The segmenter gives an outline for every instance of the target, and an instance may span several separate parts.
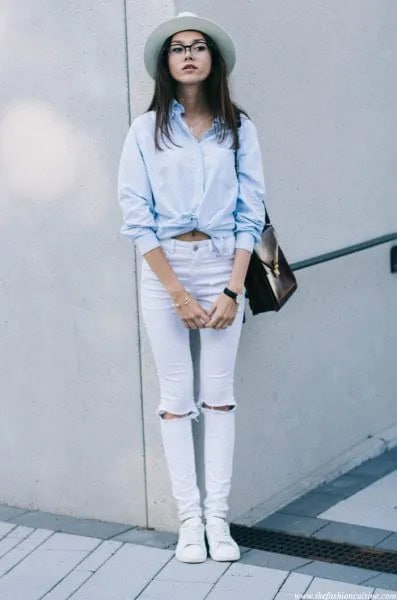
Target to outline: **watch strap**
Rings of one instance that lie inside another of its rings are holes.
[[[234,292],[227,287],[225,287],[223,291],[225,294],[231,298],[236,301],[238,296],[239,295],[235,292]]]

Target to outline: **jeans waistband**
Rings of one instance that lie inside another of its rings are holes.
[[[235,247],[235,235],[224,237],[212,237],[208,239],[193,241],[182,240],[173,238],[168,238],[160,241],[161,247],[172,253],[178,251],[178,252],[191,253],[211,251],[221,255],[230,255],[234,253]]]

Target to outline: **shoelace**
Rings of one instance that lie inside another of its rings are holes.
[[[233,544],[233,541],[230,535],[230,531],[228,523],[225,521],[216,525],[210,525],[211,531],[215,533],[218,543]]]

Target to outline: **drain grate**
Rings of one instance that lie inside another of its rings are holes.
[[[315,560],[330,562],[383,572],[397,574],[397,552],[383,550],[371,547],[353,545],[308,537],[289,534],[277,531],[267,530],[235,524],[231,524],[230,529],[233,536],[238,544],[252,548]]]

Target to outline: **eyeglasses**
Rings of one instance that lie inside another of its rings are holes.
[[[203,42],[196,42],[190,45],[185,45],[178,43],[169,45],[166,51],[169,56],[179,56],[186,55],[186,49],[189,48],[192,55],[196,56],[207,51],[209,47],[207,43]]]

